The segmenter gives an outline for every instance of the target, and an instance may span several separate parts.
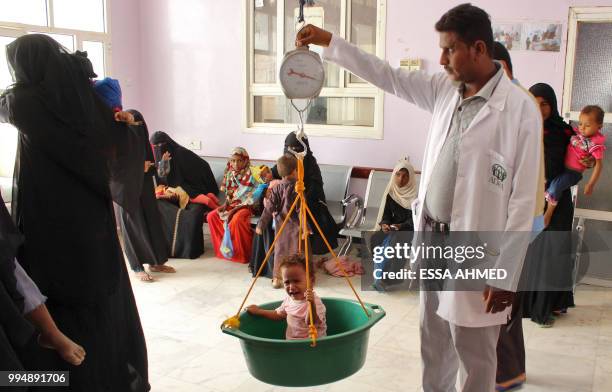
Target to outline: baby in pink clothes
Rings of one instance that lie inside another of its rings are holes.
[[[260,308],[254,304],[247,307],[247,312],[253,315],[259,316],[278,321],[285,320],[287,321],[286,339],[290,340],[299,339],[308,339],[310,321],[308,309],[311,303],[314,324],[317,330],[317,337],[322,337],[326,336],[327,327],[326,322],[326,309],[320,298],[316,295],[312,289],[306,289],[306,260],[302,254],[297,254],[284,257],[280,265],[280,270],[284,286],[288,295],[279,307],[274,310],[268,310]],[[311,284],[314,283],[314,270],[310,265],[309,272],[311,275]]]
[[[595,163],[593,173],[584,188],[584,194],[588,196],[592,194],[594,187],[598,180],[602,170],[606,136],[601,133],[604,119],[604,111],[598,106],[594,105],[590,105],[583,108],[579,117],[579,127],[571,138],[566,152],[565,163],[566,168],[564,172],[551,181],[546,190],[547,208],[544,215],[545,224],[547,227],[551,220],[558,201],[564,191],[577,184],[582,178],[582,173],[585,171],[586,167],[581,161],[589,156],[595,158]]]

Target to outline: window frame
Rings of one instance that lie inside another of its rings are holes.
[[[288,128],[294,128],[298,124],[286,123],[255,123],[254,118],[254,96],[273,96],[284,97],[279,83],[254,83],[254,8],[255,0],[244,0],[242,16],[243,23],[242,44],[245,61],[242,61],[243,89],[243,103],[242,120],[244,133],[267,134],[286,134]],[[339,87],[323,87],[320,97],[341,98],[374,98],[374,119],[372,127],[366,126],[305,124],[304,128],[309,135],[318,136],[370,139],[383,139],[384,94],[382,90],[367,83],[349,83],[349,72],[339,66]],[[376,56],[385,59],[386,16],[386,0],[376,0],[377,8],[376,39]],[[277,0],[277,31],[276,76],[278,74],[284,54],[285,40],[285,0]],[[351,0],[340,0],[341,6],[340,36],[350,41]]]
[[[8,22],[0,20],[0,36],[14,37],[17,38],[28,33],[43,33],[73,35],[75,38],[75,50],[83,50],[83,41],[93,41],[102,42],[104,46],[104,76],[108,77],[112,75],[112,70],[111,25],[111,0],[102,0],[104,3],[103,11],[104,15],[104,32],[97,32],[64,28],[59,28],[54,26],[54,0],[46,0],[47,8],[47,22],[48,26],[33,25],[13,22]]]
[[[568,25],[566,56],[564,82],[563,89],[562,110],[563,116],[566,120],[579,121],[579,111],[571,111],[571,103],[575,62],[578,28],[578,23],[583,21],[592,22],[605,22],[612,23],[612,7],[608,6],[601,6],[599,7],[570,7]],[[605,112],[604,123],[612,123],[612,112]]]

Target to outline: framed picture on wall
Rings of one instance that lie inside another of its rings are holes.
[[[521,23],[513,23],[510,22],[506,23],[493,23],[493,30],[494,40],[500,42],[509,50],[519,50],[523,49],[524,40],[522,38],[523,31],[523,27]]]
[[[538,51],[549,51],[558,52],[560,51],[562,35],[562,25],[557,23],[536,22],[534,23],[523,23],[523,37],[525,50]]]

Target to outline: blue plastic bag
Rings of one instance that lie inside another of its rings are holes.
[[[226,221],[224,225],[224,235],[221,242],[220,247],[220,251],[223,256],[228,259],[231,259],[233,256],[233,246],[231,238],[231,233],[228,226],[228,221]]]

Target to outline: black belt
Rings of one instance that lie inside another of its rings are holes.
[[[449,233],[450,231],[450,225],[449,223],[441,222],[436,221],[425,214],[425,222],[431,227],[433,232],[440,233]]]

